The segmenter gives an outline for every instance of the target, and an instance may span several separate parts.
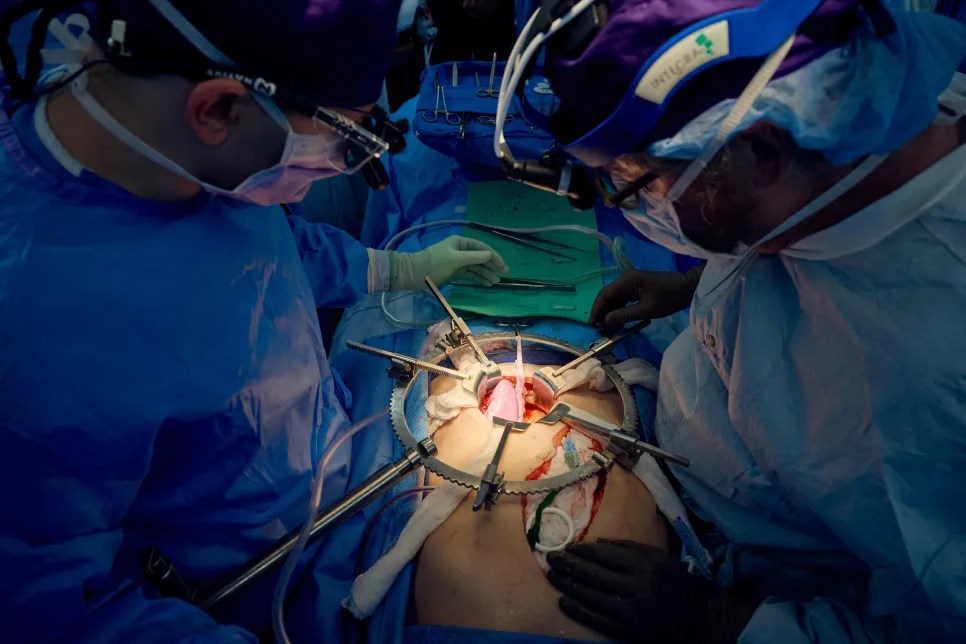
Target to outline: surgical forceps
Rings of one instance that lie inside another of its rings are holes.
[[[476,227],[498,237],[500,237],[519,245],[570,261],[576,261],[575,258],[557,251],[545,248],[534,241],[530,241],[514,233],[513,234],[483,226],[473,226],[470,223],[471,227]],[[542,243],[547,241],[537,237]],[[556,244],[547,244],[551,246]]]
[[[440,112],[439,106],[441,97],[442,97],[443,110],[442,111],[445,116],[446,123],[455,126],[462,124],[462,117],[457,113],[450,113],[446,104],[445,91],[442,85],[437,83],[435,108],[431,111],[427,110],[422,113],[423,119],[429,122],[434,122],[438,121]]]
[[[458,283],[456,285],[485,290],[527,291],[531,292],[542,291],[572,293],[576,293],[576,286],[572,284],[567,284],[512,278],[501,278],[500,282],[487,286],[475,284],[468,284]]]
[[[572,250],[580,252],[581,249],[568,244],[548,239],[545,238],[536,233],[522,232],[517,231],[510,234],[520,239],[542,244],[553,247]]]
[[[477,121],[483,124],[495,126],[496,122],[496,115],[481,115],[476,117]],[[505,122],[513,121],[514,115],[510,114],[507,114],[505,117]]]
[[[514,231],[513,232],[501,230],[501,229],[471,222],[467,222],[468,226],[492,233],[510,240],[517,242],[528,242],[532,244],[541,244],[552,247],[571,250],[581,252],[582,249],[565,243],[547,239],[537,233]]]
[[[484,89],[480,87],[479,76],[478,72],[475,74],[477,89],[475,94],[479,97],[499,99],[499,89],[494,89],[496,65],[497,61],[497,54],[494,52],[492,61],[489,79],[489,84],[488,88]]]

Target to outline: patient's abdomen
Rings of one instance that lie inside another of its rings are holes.
[[[522,498],[502,495],[491,511],[471,512],[471,494],[455,513],[428,538],[418,559],[414,589],[418,623],[519,632],[580,639],[601,639],[600,635],[566,618],[558,609],[559,593],[547,582],[526,540]],[[648,491],[632,474],[616,466],[608,472],[604,490],[584,540],[602,538],[629,539],[667,548],[667,527]],[[565,425],[533,425],[527,432],[510,436],[502,465],[508,480],[523,480],[554,455],[554,438],[567,429]],[[472,457],[482,444],[486,420],[479,410],[470,408],[442,427],[436,436],[440,459],[457,464]],[[618,396],[579,390],[565,395],[569,403],[614,423],[623,417]],[[447,386],[434,382],[433,390]],[[527,366],[529,376],[536,367]]]

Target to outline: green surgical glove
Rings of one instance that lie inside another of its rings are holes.
[[[389,252],[390,272],[389,291],[425,290],[425,278],[430,277],[436,284],[440,285],[456,280],[466,280],[482,286],[492,286],[500,281],[500,275],[508,273],[509,269],[499,254],[482,242],[458,236],[452,236],[417,253]]]

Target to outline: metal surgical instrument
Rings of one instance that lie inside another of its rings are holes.
[[[497,54],[494,52],[491,67],[488,88],[485,89],[481,88],[477,88],[476,95],[480,97],[493,98],[495,99],[499,98],[499,89],[494,89],[495,77],[497,58]],[[477,84],[479,87],[479,79],[477,74]]]
[[[659,448],[638,439],[630,433],[625,432],[619,427],[581,410],[572,408],[564,403],[556,403],[549,413],[536,422],[543,424],[553,424],[563,421],[585,431],[593,433],[607,439],[609,443],[604,447],[616,456],[616,461],[627,469],[631,470],[644,452],[656,458],[677,463],[685,467],[689,467],[689,459]]]
[[[394,378],[403,377],[411,377],[419,369],[435,374],[465,380],[468,376],[458,371],[423,361],[410,356],[380,349],[351,341],[347,341],[347,346],[351,349],[379,357],[387,358],[391,361],[390,376]]]
[[[514,232],[512,233],[515,237],[550,246],[572,250],[580,251],[582,250],[571,245],[545,238],[536,233],[522,232]]]
[[[505,478],[503,474],[498,472],[499,463],[510,433],[514,431],[525,431],[529,428],[529,424],[493,417],[493,425],[503,426],[503,432],[491,462],[486,466],[472,507],[473,511],[478,511],[483,508],[490,509],[500,494]]]
[[[630,336],[636,333],[650,324],[650,320],[646,320],[638,323],[626,330],[616,335],[612,338],[606,339],[591,346],[590,350],[569,363],[552,372],[553,377],[558,377],[568,370],[578,367],[585,362],[602,354],[618,343]]]
[[[489,365],[493,362],[486,356],[476,341],[470,329],[466,323],[453,309],[430,277],[426,277],[425,282],[430,291],[442,306],[451,320],[451,332],[447,335],[447,339],[451,346],[458,347],[465,343],[471,348],[479,361],[485,365]]]
[[[440,108],[439,110],[441,97],[443,108],[442,113],[444,114],[446,123],[456,126],[461,124],[462,120],[461,116],[456,113],[450,113],[446,104],[445,91],[442,85],[437,84],[436,91],[436,101],[434,110],[425,110],[422,115],[424,119],[429,122],[435,122],[439,120]]]
[[[493,115],[481,115],[476,117],[478,122],[483,124],[495,126],[496,122],[496,117]],[[515,115],[509,114],[505,117],[505,121],[512,121]]]
[[[474,284],[457,284],[460,286],[483,289],[503,290],[512,291],[548,291],[570,293],[576,293],[576,286],[571,284],[562,284],[534,281],[502,278],[501,281],[493,285],[485,286]]]
[[[574,257],[543,247],[532,241],[529,241],[513,234],[487,227],[477,227],[491,234],[508,240],[519,245],[570,261],[575,261]]]

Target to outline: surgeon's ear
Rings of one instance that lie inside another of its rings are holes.
[[[788,168],[792,158],[789,134],[781,128],[769,122],[761,122],[753,124],[738,135],[738,140],[747,153],[751,156],[751,173],[748,178],[756,189],[761,190],[769,188],[776,184],[782,177]]]
[[[186,119],[189,125],[203,143],[213,146],[221,145],[228,136],[229,126],[237,121],[241,107],[238,99],[247,95],[248,91],[239,81],[218,78],[198,83],[191,91],[186,102]]]

